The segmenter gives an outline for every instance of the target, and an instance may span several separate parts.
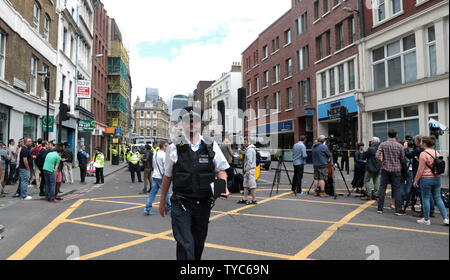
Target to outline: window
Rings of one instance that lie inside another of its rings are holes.
[[[335,72],[334,68],[329,70],[330,84],[330,96],[334,96],[336,94],[335,85]]]
[[[403,139],[407,136],[414,136],[419,134],[419,121],[418,106],[416,105],[407,107],[390,109],[385,111],[372,112],[373,134],[374,136],[379,137],[381,141],[387,140],[387,133],[389,129],[395,129],[398,133],[399,139]]]
[[[436,43],[435,30],[434,26],[432,26],[427,29],[427,38],[428,58],[428,66],[429,76],[433,76],[436,75],[437,71],[436,50]]]
[[[248,95],[246,96],[251,96],[252,90],[251,80],[248,80],[247,83],[247,89]]]
[[[0,79],[4,79],[5,67],[6,48],[6,36],[4,33],[0,32]]]
[[[256,100],[255,110],[256,118],[257,119],[259,118],[259,114],[260,104],[259,100]]]
[[[144,129],[141,128],[140,131],[140,136],[144,136]]]
[[[268,87],[269,85],[269,75],[268,71],[265,71],[264,74],[264,88]]]
[[[296,21],[297,33],[297,35],[303,34],[307,29],[307,12],[306,12],[300,16]]]
[[[354,90],[355,88],[355,69],[354,62],[353,60],[348,62],[348,71],[349,71],[348,75],[349,79],[348,84],[349,82],[349,90]]]
[[[323,58],[323,49],[322,40],[322,36],[320,36],[316,38],[317,52],[317,60],[319,60]]]
[[[276,109],[278,113],[281,112],[281,97],[280,92],[276,92],[274,95],[274,101],[276,108]]]
[[[37,122],[38,118],[36,115],[28,114],[30,113],[25,113],[23,116],[23,138],[27,138],[28,137],[32,139],[36,139],[37,129]]]
[[[298,51],[297,52],[297,62],[299,69],[299,71],[302,71],[308,68],[309,66],[309,45],[307,45]]]
[[[289,109],[293,109],[293,97],[292,88],[288,88],[287,91],[287,107],[288,111]]]
[[[265,96],[265,103],[266,115],[269,115],[270,111],[269,96]]]
[[[34,3],[33,14],[33,26],[37,32],[38,30],[39,32],[40,19],[40,15],[41,9],[38,3],[36,2]]]
[[[273,84],[280,82],[280,66],[279,64],[275,66],[274,65],[273,70],[274,74],[273,79]]]
[[[298,88],[297,93],[297,99],[298,107],[300,107],[305,106],[310,104],[310,80],[308,77],[308,79],[301,81],[297,83]]]
[[[285,45],[287,45],[291,43],[291,30],[289,29],[285,31]]]
[[[257,75],[255,78],[255,93],[259,92],[259,78]]]
[[[248,111],[247,115],[248,113],[248,119],[251,120],[253,116],[252,115],[252,108],[251,103],[248,103],[247,107]]]
[[[157,112],[153,112],[153,118],[156,119],[157,119]]]
[[[49,39],[50,23],[50,19],[48,15],[46,15],[44,19],[44,38],[47,42]]]
[[[316,1],[315,3],[314,1],[314,19],[317,20],[320,18],[319,2],[320,1]]]
[[[70,44],[70,59],[73,59],[74,47],[74,41],[73,37],[71,37]]]
[[[150,137],[151,135],[150,129],[147,129],[147,137]]]
[[[327,96],[327,85],[326,72],[323,72],[321,75],[321,86],[322,98],[326,98]]]
[[[291,77],[292,75],[292,59],[290,58],[286,60],[286,75],[287,77]]]
[[[67,29],[64,29],[63,32],[63,40],[62,44],[63,42],[62,48],[62,50],[65,54],[66,52],[66,43],[67,37],[66,39],[67,35]]]
[[[46,83],[42,82],[41,91],[41,98],[46,100],[47,96],[45,89],[45,84]],[[49,67],[47,65],[43,64],[42,68],[42,72],[46,72],[45,73],[49,72]],[[44,75],[43,78],[43,82],[45,78],[45,77]]]
[[[157,119],[153,120],[153,127],[156,128],[157,126],[157,120],[155,120]]]
[[[149,127],[151,126],[151,121],[149,120],[146,121],[146,126]]]
[[[377,6],[378,6],[376,10],[377,12],[377,20],[378,22],[384,20],[386,17],[385,4],[385,0],[377,0]]]
[[[327,56],[330,55],[331,55],[331,36],[330,31],[329,29],[326,33],[326,37],[327,49]]]
[[[263,48],[263,50],[264,58],[262,59],[264,59],[268,57],[269,51],[268,52],[268,47],[266,44]]]
[[[343,24],[341,23],[336,26],[337,34],[337,38],[336,42],[337,44],[336,49],[342,49],[344,46],[344,35]]]
[[[401,0],[391,0],[391,9],[392,15],[394,15],[401,11]]]
[[[141,111],[141,118],[145,118],[145,111]],[[143,123],[142,124],[143,126]]]
[[[37,70],[38,60],[36,57],[32,56],[31,59],[30,80],[30,93],[36,95],[37,79]]]
[[[350,17],[348,21],[349,25],[349,43],[352,44],[355,40],[355,31],[354,18],[352,17]]]
[[[417,68],[415,35],[412,34],[397,41],[395,41],[387,45],[373,50],[372,53],[372,68],[373,86],[374,90],[377,90],[417,80]]]
[[[340,4],[341,0],[334,0],[334,7]]]
[[[323,10],[324,8],[324,14],[330,11],[330,0],[323,0],[324,4]]]

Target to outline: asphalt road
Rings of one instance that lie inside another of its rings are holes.
[[[206,247],[203,256],[203,260],[302,260],[306,259],[323,260],[363,260],[372,258],[384,260],[449,259],[449,228],[442,225],[442,218],[438,215],[432,219],[432,226],[419,225],[409,211],[407,216],[397,217],[387,206],[384,215],[377,214],[373,202],[362,201],[356,197],[339,196],[336,200],[332,198],[319,198],[312,195],[294,195],[289,189],[287,176],[282,176],[279,189],[270,194],[274,171],[263,171],[259,183],[257,195],[258,205],[248,206],[237,204],[241,194],[234,194],[226,201],[218,200],[212,213]],[[0,210],[0,224],[5,225],[4,239],[0,240],[0,259],[59,260],[76,258],[98,260],[174,260],[176,244],[171,233],[171,217],[162,218],[158,212],[159,195],[153,207],[154,216],[143,216],[143,209],[147,196],[138,194],[142,187],[139,183],[132,184],[127,170],[123,169],[107,177],[104,185],[97,187],[90,185],[85,189],[69,195],[62,202],[51,204],[40,200],[18,201]],[[311,175],[305,175],[304,192],[310,187]],[[345,194],[346,190],[342,183],[338,183],[339,192]]]

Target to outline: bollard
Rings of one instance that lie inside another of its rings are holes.
[[[4,226],[2,225],[0,225],[0,240],[3,239],[2,233],[4,232]]]

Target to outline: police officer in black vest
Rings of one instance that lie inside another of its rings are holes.
[[[165,173],[162,184],[159,212],[164,218],[168,212],[166,199],[170,184],[173,183],[173,193],[171,199],[171,212],[173,235],[177,242],[176,250],[177,260],[200,260],[207,234],[211,209],[214,205],[213,193],[211,184],[216,178],[223,180],[226,185],[227,177],[225,170],[230,167],[216,142],[209,138],[205,138],[200,135],[201,125],[200,109],[189,107],[182,110],[183,136],[177,138],[168,148],[166,152]],[[221,194],[221,199],[227,199],[229,192],[227,187],[226,192]]]

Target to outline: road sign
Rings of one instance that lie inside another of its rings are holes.
[[[122,136],[122,127],[121,126],[117,126],[115,130],[115,135],[118,136]]]
[[[49,128],[49,132],[54,132],[54,116],[49,116],[49,125],[48,123]],[[46,132],[47,122],[47,118],[48,117],[44,116],[42,118],[42,132]]]
[[[118,126],[119,120],[118,118],[112,118],[112,125],[113,127],[117,127]]]
[[[93,120],[80,120],[78,124],[78,130],[81,132],[93,132],[95,127],[95,121]]]
[[[91,97],[91,81],[85,80],[78,80],[77,87],[77,97],[80,99],[90,99]]]

